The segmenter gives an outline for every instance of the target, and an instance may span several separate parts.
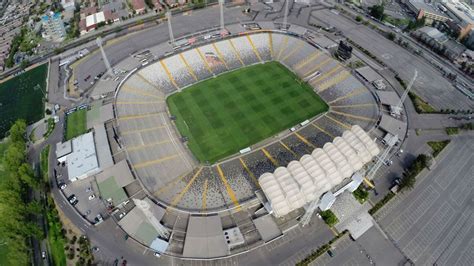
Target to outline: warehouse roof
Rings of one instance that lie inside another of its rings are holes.
[[[259,183],[271,205],[275,216],[280,217],[285,215],[294,210],[302,207],[307,203],[319,199],[321,195],[328,191],[339,184],[346,178],[350,177],[355,172],[362,169],[363,165],[372,160],[380,151],[376,144],[360,126],[354,125],[351,130],[345,131],[341,137],[336,137],[332,143],[326,143],[322,149],[318,148],[313,151],[311,155],[305,155],[298,161],[293,161],[289,163],[287,167],[279,167],[272,173],[265,173],[259,177]]]

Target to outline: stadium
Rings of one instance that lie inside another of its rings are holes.
[[[221,257],[222,253],[203,252],[189,253],[185,246],[191,243],[185,233],[192,228],[190,217],[218,214],[224,229],[241,226],[250,228],[240,228],[246,243],[238,246],[231,253],[248,249],[263,242],[254,226],[250,221],[260,213],[264,202],[268,201],[280,226],[286,227],[285,222],[301,215],[301,207],[333,188],[344,185],[344,181],[370,161],[379,151],[366,132],[370,132],[379,120],[380,110],[376,99],[368,88],[337,60],[302,35],[275,30],[254,32],[230,36],[177,52],[136,69],[121,83],[116,93],[114,108],[116,118],[115,133],[132,172],[153,202],[167,211],[160,215],[162,225],[173,231],[167,253],[192,257]],[[331,161],[328,167],[320,163],[328,179],[317,186],[307,175],[309,161],[319,157]],[[305,198],[299,188],[296,194],[291,191],[300,179],[310,180],[313,197]],[[294,198],[294,204],[282,203],[280,195]],[[339,174],[328,174],[335,165]],[[344,159],[335,162],[334,154]],[[272,190],[272,186],[279,186],[277,193]]]

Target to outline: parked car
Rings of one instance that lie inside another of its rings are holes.
[[[71,204],[78,199],[77,198],[75,195],[75,194],[70,195],[68,198],[68,200]]]
[[[158,252],[156,252],[155,251],[154,256],[160,258],[161,256],[162,255]]]
[[[58,182],[58,187],[62,190],[64,190],[67,186],[64,182],[60,182],[59,184]]]
[[[41,255],[42,259],[46,259],[46,252],[44,251],[42,251]]]
[[[335,255],[333,251],[332,250],[328,250],[327,253],[330,257],[334,257]]]
[[[95,194],[91,194],[88,198],[90,200],[96,199],[95,198]]]

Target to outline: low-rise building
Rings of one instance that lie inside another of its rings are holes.
[[[437,29],[432,27],[425,26],[415,31],[412,35],[420,41],[428,46],[433,50],[445,56],[451,60],[457,59],[466,49],[463,45],[456,41],[449,38],[443,33]]]
[[[144,13],[145,11],[145,4],[144,0],[131,0],[131,4],[134,11],[138,14]]]

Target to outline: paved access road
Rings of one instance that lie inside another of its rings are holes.
[[[351,40],[368,50],[387,65],[399,73],[402,78],[408,82],[414,76],[414,69],[418,70],[418,77],[415,83],[414,91],[436,108],[441,109],[469,109],[473,107],[474,103],[463,94],[453,87],[448,80],[443,77],[437,70],[420,57],[415,56],[392,41],[388,40],[373,30],[363,25],[359,25],[341,15],[337,15],[328,9],[316,10],[311,12],[312,16],[319,20],[329,24],[335,27]],[[306,24],[303,18],[299,18],[297,22]]]
[[[473,136],[467,134],[454,139],[437,158],[437,165],[433,170],[424,172],[419,175],[416,187],[411,191],[400,194],[392,201],[375,215],[384,231],[396,242],[406,256],[410,258],[415,264],[467,265],[474,260],[474,189],[474,181],[473,177],[474,169],[474,149]]]

